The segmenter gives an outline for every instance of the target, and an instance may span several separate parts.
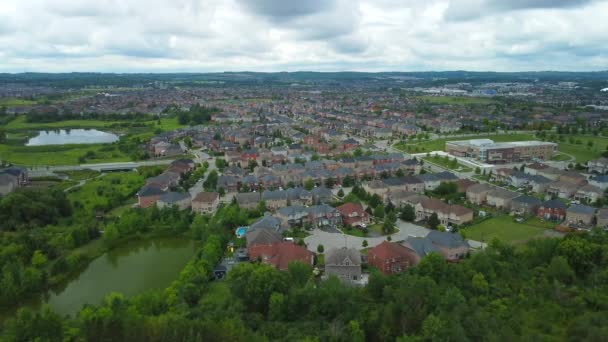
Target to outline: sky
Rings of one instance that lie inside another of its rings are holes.
[[[577,71],[608,70],[608,0],[277,0],[0,0],[0,72],[211,72],[234,71],[430,71],[456,70],[487,71],[527,71],[550,70]]]

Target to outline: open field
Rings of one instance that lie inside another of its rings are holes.
[[[573,138],[581,141],[581,144],[570,144],[570,136],[566,136],[566,142],[560,142],[558,147],[560,152],[572,155],[576,158],[576,162],[580,163],[584,163],[590,160],[600,157],[602,152],[604,152],[608,146],[608,138],[606,137],[576,135]],[[594,144],[590,147],[587,145],[590,140]]]
[[[25,99],[17,98],[1,98],[0,101],[0,106],[5,106],[9,107],[18,106],[23,106],[34,105],[38,103],[37,101]]]
[[[444,96],[435,96],[428,95],[424,96],[415,96],[414,98],[435,104],[458,105],[474,105],[478,104],[482,105],[496,103],[496,101],[490,98],[470,97]]]
[[[119,207],[143,185],[145,180],[144,176],[139,172],[122,172],[110,173],[98,178],[92,179],[82,186],[69,191],[68,196],[74,207],[78,210],[83,210],[84,212],[91,213],[98,208],[106,210]]]
[[[466,238],[484,242],[488,242],[495,238],[506,242],[515,243],[524,242],[531,239],[544,236],[545,231],[554,227],[555,225],[551,223],[541,221],[537,218],[532,218],[520,223],[516,222],[513,217],[507,215],[503,215],[486,220],[482,222],[463,229]]]
[[[19,165],[35,166],[38,165],[68,165],[81,164],[80,158],[89,152],[93,152],[93,157],[85,159],[87,163],[114,162],[120,162],[131,161],[130,157],[119,151],[116,145],[112,144],[67,145],[29,146],[20,146],[4,145],[0,144],[0,159]]]
[[[120,130],[123,124],[126,126],[135,123],[141,123],[149,126],[151,130],[158,128],[164,131],[174,130],[178,128],[185,127],[177,122],[177,118],[161,118],[159,125],[157,120],[139,121],[118,121],[96,120],[90,120],[86,119],[80,120],[68,120],[55,122],[41,123],[32,123],[26,122],[25,116],[19,116],[14,119],[4,126],[6,130],[35,130],[54,129],[77,128],[115,129]]]
[[[436,151],[445,151],[445,143],[448,141],[453,141],[475,139],[491,139],[497,142],[521,141],[532,140],[536,140],[533,134],[493,134],[489,135],[485,135],[482,135],[463,137],[444,138],[420,142],[404,143],[399,143],[394,146],[396,148],[409,153],[420,153]]]

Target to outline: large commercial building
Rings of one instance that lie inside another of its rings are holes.
[[[494,164],[500,164],[516,162],[523,162],[547,160],[553,156],[557,149],[557,144],[549,142],[535,141],[502,142],[497,143],[490,139],[472,139],[474,140],[454,141],[446,142],[446,152],[455,156],[471,158],[487,163]]]

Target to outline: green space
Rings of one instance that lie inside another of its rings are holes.
[[[470,97],[444,96],[438,96],[425,95],[421,96],[416,96],[413,98],[420,100],[432,103],[433,104],[456,105],[484,105],[496,103],[496,101],[490,98]]]
[[[423,158],[423,160],[433,163],[445,168],[453,171],[466,172],[470,172],[473,170],[469,167],[465,166],[460,163],[458,163],[456,159],[451,159],[443,157],[436,155],[431,156]]]
[[[608,138],[604,137],[592,136],[576,135],[572,137],[575,143],[574,144],[568,135],[565,142],[560,142],[558,147],[559,151],[570,155],[574,156],[577,163],[584,163],[590,160],[601,157],[601,154],[607,150],[608,144]],[[590,142],[592,146],[588,146]],[[577,141],[581,143],[576,144]]]
[[[505,242],[514,243],[521,243],[531,239],[544,236],[545,231],[554,227],[555,225],[549,222],[540,221],[538,218],[532,218],[520,223],[515,221],[513,217],[507,215],[503,215],[485,220],[477,224],[461,229],[466,238],[478,241],[490,242],[492,239],[496,238]]]
[[[559,153],[558,151],[558,153],[554,155],[551,159],[553,161],[568,161],[572,158],[570,156],[563,153]],[[560,147],[561,149],[561,146]]]
[[[365,237],[367,236],[365,232],[361,229],[352,227],[344,227],[343,229],[342,227],[342,232],[345,234],[358,237]]]
[[[410,153],[422,153],[436,151],[445,151],[445,142],[450,141],[466,140],[475,139],[491,139],[497,142],[522,141],[531,140],[535,140],[534,134],[484,134],[486,135],[481,135],[462,137],[452,137],[430,140],[419,142],[401,142],[394,145],[395,148]]]
[[[12,107],[15,106],[23,106],[34,105],[38,103],[37,101],[33,100],[18,98],[1,98],[0,101],[0,106]]]
[[[109,129],[120,128],[120,126],[124,124],[129,126],[134,123],[138,123],[138,121],[103,120],[86,119],[78,120],[68,120],[52,122],[26,122],[26,116],[22,115],[17,117],[5,125],[4,128],[9,131],[14,130],[33,130],[54,129],[77,128],[86,128]],[[140,123],[151,126],[154,129],[159,128],[164,131],[174,130],[178,128],[184,127],[184,125],[180,125],[175,117],[160,118],[160,125],[158,124],[158,120],[153,120],[141,121]]]
[[[92,144],[84,145],[80,144],[68,145],[25,146],[4,145],[0,144],[0,159],[5,160],[18,165],[26,165],[30,166],[41,165],[47,166],[62,165],[70,165],[81,164],[83,160],[80,158],[85,157],[85,163],[116,162],[132,161],[130,157],[118,149],[118,145],[114,144]]]
[[[118,172],[106,174],[103,176],[89,180],[87,183],[68,192],[68,198],[76,210],[81,210],[85,213],[90,214],[96,209],[107,210],[121,206],[126,200],[131,199],[134,194],[144,183],[145,179],[144,175],[138,172]]]

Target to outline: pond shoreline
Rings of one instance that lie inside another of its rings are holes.
[[[163,231],[161,232],[153,232],[145,234],[136,234],[122,238],[110,245],[105,244],[102,237],[92,241],[74,250],[69,254],[76,253],[81,253],[82,257],[77,266],[68,272],[59,275],[48,280],[48,284],[44,288],[21,299],[16,303],[12,305],[3,307],[0,311],[0,323],[13,316],[19,309],[27,307],[34,308],[38,310],[49,303],[35,304],[43,298],[47,298],[51,293],[60,294],[70,285],[78,279],[91,265],[96,260],[122,248],[127,248],[132,244],[148,242],[153,243],[158,240],[166,239],[171,240],[181,240],[190,242],[196,251],[197,241],[186,233],[176,234],[173,232]],[[196,253],[192,253],[186,262],[193,258]],[[182,269],[176,271],[177,276]],[[106,293],[102,296],[104,297],[110,293]]]

